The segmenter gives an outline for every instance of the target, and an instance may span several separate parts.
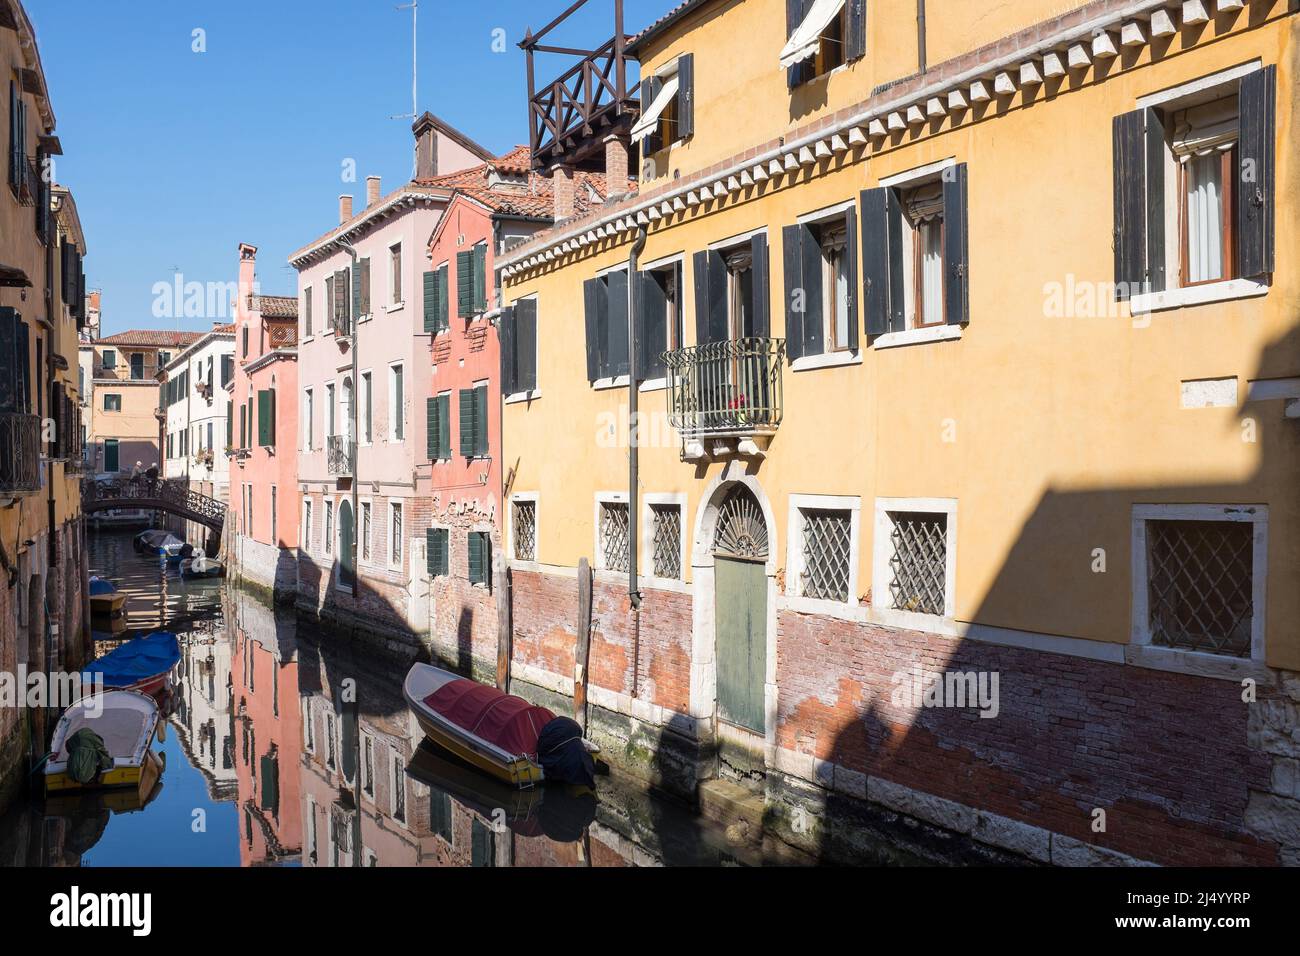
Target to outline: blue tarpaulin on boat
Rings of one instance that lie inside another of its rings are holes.
[[[116,586],[110,580],[92,576],[89,583],[89,592],[91,596],[111,594],[117,590]]]
[[[180,648],[176,637],[173,633],[160,631],[128,642],[93,662],[83,672],[83,681],[96,681],[102,678],[103,686],[108,689],[129,687],[141,681],[167,672],[180,661]]]

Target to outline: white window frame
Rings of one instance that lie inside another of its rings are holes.
[[[540,563],[540,492],[517,492],[510,495],[511,506],[506,529],[507,553],[509,557],[509,565],[512,569],[529,570],[538,570]],[[521,560],[516,557],[514,534],[514,506],[516,502],[532,503],[534,510],[534,555],[532,560]]]
[[[315,406],[314,401],[314,387],[309,386],[304,389],[303,425],[302,446],[304,452],[310,452],[314,450],[313,440]]]
[[[313,506],[311,496],[304,496],[302,500],[302,518],[300,532],[302,550],[311,554],[311,537],[313,514]]]
[[[387,530],[385,561],[384,566],[391,570],[401,570],[405,556],[406,546],[404,538],[399,538],[394,535],[394,508],[400,509],[402,517],[402,535],[406,534],[407,523],[406,521],[407,515],[404,508],[404,500],[399,498],[390,498],[387,502],[386,514]],[[395,540],[398,544],[399,548],[398,560],[393,561],[393,545]]]
[[[604,504],[622,504],[627,506],[629,502],[628,493],[624,491],[599,491],[594,494],[593,515],[593,553],[595,557],[593,564],[593,571],[614,575],[624,575],[625,571],[608,569],[605,564],[605,555],[601,540],[601,509]],[[631,517],[629,505],[629,521]]]
[[[314,717],[311,704],[312,698],[304,696],[302,709],[303,731],[303,746],[308,753],[315,754],[316,750],[315,739],[315,728],[313,723]]]
[[[1130,657],[1132,662],[1161,669],[1176,670],[1236,679],[1250,663],[1261,665],[1265,662],[1268,553],[1268,506],[1260,504],[1137,504],[1132,508],[1132,566],[1131,599],[1132,613]],[[1252,553],[1252,593],[1251,652],[1249,658],[1239,658],[1188,649],[1153,644],[1149,623],[1148,569],[1146,523],[1151,520],[1228,521],[1253,524]]]
[[[404,286],[406,269],[404,259],[403,241],[399,240],[386,246],[390,291],[390,301],[387,307],[387,311],[400,311],[404,306]],[[397,250],[398,268],[398,275],[394,276],[392,252]]]
[[[683,492],[667,492],[663,493],[644,493],[641,497],[641,528],[645,530],[640,536],[640,567],[645,573],[638,576],[650,587],[662,590],[681,591],[685,588],[687,573],[690,566],[688,542],[689,535],[688,496]],[[675,505],[680,511],[679,541],[681,577],[677,578],[658,577],[654,572],[654,515],[653,506]]]
[[[404,829],[408,829],[410,813],[410,795],[407,788],[404,758],[398,748],[390,743],[389,747],[391,759],[392,772],[390,798],[390,820]],[[401,816],[397,816],[397,795],[401,792]]]
[[[388,380],[387,387],[388,403],[387,429],[388,441],[394,443],[404,443],[406,439],[406,431],[404,415],[405,401],[409,391],[409,384],[405,372],[404,361],[399,360],[388,364]],[[396,369],[402,369],[403,389],[403,399],[400,407],[396,407]],[[396,425],[400,415],[402,425],[402,438],[397,438]]]
[[[316,296],[313,290],[313,285],[309,283],[303,286],[303,293],[300,308],[302,319],[301,326],[302,342],[311,341],[315,336],[316,318]],[[311,305],[311,311],[312,333],[307,333],[306,326],[308,318],[308,311],[307,304],[310,299]]]
[[[359,548],[358,553],[358,568],[363,562],[373,566],[374,562],[373,546],[374,508],[373,497],[358,497],[357,532]],[[366,507],[370,508],[370,526],[367,532],[362,516]]]
[[[358,409],[357,429],[358,433],[356,439],[358,447],[369,447],[373,442],[374,431],[373,408],[373,397],[374,385],[372,368],[358,370],[358,383],[354,399],[357,403]],[[369,421],[370,440],[363,440],[362,436],[365,431],[365,423]],[[370,385],[368,397],[365,384],[368,379]]]
[[[336,509],[334,499],[326,495],[323,499],[323,515],[324,522],[322,530],[322,541],[324,554],[332,556],[335,552],[335,540],[337,533]]]
[[[958,544],[957,499],[930,497],[876,497],[875,502],[872,583],[872,608],[877,621],[885,625],[936,633],[953,634],[957,632],[955,616],[956,577]],[[889,592],[892,524],[888,512],[922,512],[946,515],[947,552],[946,556],[944,613],[940,615],[895,609]]]
[[[808,613],[823,613],[831,609],[855,608],[860,605],[859,570],[861,559],[861,498],[857,496],[841,496],[797,493],[789,495],[789,501],[785,590],[787,604],[791,609]],[[805,511],[847,511],[850,523],[850,547],[848,599],[844,601],[803,596],[801,582],[804,566],[803,552]]]

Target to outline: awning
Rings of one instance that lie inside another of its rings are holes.
[[[679,80],[676,74],[665,81],[660,91],[648,109],[644,111],[631,131],[631,140],[636,143],[649,136],[655,129],[663,112],[676,95],[679,87]]]
[[[842,10],[845,0],[814,0],[813,6],[803,21],[793,33],[780,54],[780,63],[783,68],[791,67],[816,53],[819,45],[820,38],[831,22]]]

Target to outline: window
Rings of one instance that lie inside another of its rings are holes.
[[[791,88],[823,75],[865,54],[865,0],[786,0],[788,42],[780,52],[780,64],[787,69],[787,84]]]
[[[372,315],[371,300],[371,262],[370,257],[358,259],[359,285],[359,311],[358,318]]]
[[[104,397],[103,408],[105,412],[120,412],[122,408],[121,395],[114,393],[105,393]]]
[[[453,831],[452,802],[449,794],[445,791],[431,787],[429,797],[430,821],[430,832],[439,836],[450,846],[453,840]]]
[[[337,299],[334,292],[335,276],[332,274],[325,277],[325,299],[326,317],[331,320],[330,324],[331,328],[337,319]]]
[[[651,503],[650,508],[652,519],[652,569],[655,577],[669,579],[680,579],[682,575],[682,546],[681,523],[682,507],[678,503],[667,504]]]
[[[304,417],[303,421],[304,441],[304,450],[309,451],[313,450],[314,412],[314,396],[313,389],[307,388],[304,393]]]
[[[310,499],[305,499],[303,503],[302,538],[300,545],[304,550],[310,552],[312,537],[312,503]]]
[[[399,751],[395,748],[391,748],[391,761],[392,769],[393,805],[392,810],[394,819],[401,822],[405,822],[406,814],[406,788],[404,766],[404,762]]]
[[[308,338],[312,336],[313,332],[313,289],[309,286],[304,289],[303,304],[304,328],[304,338]]]
[[[171,352],[163,350],[158,353],[158,361],[159,367],[165,367],[170,364],[171,358]]]
[[[326,719],[327,753],[326,763],[327,767],[333,769],[336,763],[335,750],[336,744],[335,715],[327,712]]]
[[[693,54],[684,54],[656,74],[641,80],[640,101],[644,107],[642,114],[632,128],[631,137],[633,142],[640,142],[643,161],[659,151],[693,135],[694,102],[693,79]]]
[[[404,417],[405,413],[404,398],[404,370],[403,365],[397,364],[390,367],[389,384],[389,402],[390,440],[399,442],[404,440]]]
[[[249,329],[247,324],[244,324],[241,330],[241,339],[242,357],[247,359],[249,352]]]
[[[1115,208],[1114,263],[1118,299],[1130,298],[1135,312],[1264,292],[1274,263],[1273,213],[1276,68],[1249,64],[1138,100],[1139,109],[1115,117],[1113,127]]]
[[[1262,658],[1267,512],[1265,506],[1145,505],[1134,508],[1134,631],[1139,644],[1235,658]]]
[[[490,587],[491,563],[491,543],[489,533],[484,531],[470,531],[467,536],[467,551],[468,579],[471,584]]]
[[[766,233],[761,232],[721,247],[717,247],[695,253],[693,260],[697,333],[697,344],[727,341],[742,337],[768,338],[769,334],[769,312],[768,245]]]
[[[391,502],[389,508],[389,552],[390,566],[400,567],[402,563],[403,547],[402,541],[403,533],[403,511],[402,504],[398,502]]]
[[[332,501],[327,499],[324,503],[324,519],[325,517],[323,549],[326,554],[331,554],[333,550],[334,520],[334,506]]]
[[[909,614],[949,618],[953,616],[953,578],[955,570],[955,535],[956,499],[877,499],[873,588],[872,600],[879,608]]]
[[[495,833],[477,816],[472,819],[471,832],[471,867],[490,867],[495,865]]]
[[[858,346],[857,291],[857,218],[855,209],[851,205],[845,209],[805,222],[783,228],[785,276],[787,351],[792,361],[805,357],[836,352],[853,352]]]
[[[459,394],[459,434],[461,454],[468,459],[489,457],[488,429],[487,386],[484,382],[470,389],[460,389]]]
[[[424,316],[424,332],[436,334],[449,330],[449,263],[444,262],[436,270],[426,271],[423,276]]]
[[[513,502],[512,541],[515,560],[532,562],[536,560],[536,500],[517,500]]]
[[[101,357],[101,364],[103,369],[108,370],[112,370],[116,368],[116,354],[114,350],[110,349],[103,349]]]
[[[587,370],[589,383],[628,374],[628,282],[626,269],[606,273],[584,282],[584,300]]]
[[[863,303],[868,336],[926,329],[924,336],[903,336],[899,341],[953,337],[958,333],[943,334],[943,328],[963,325],[969,322],[967,214],[967,164],[942,163],[939,168],[927,167],[882,181],[882,186],[861,192],[861,242],[865,297]],[[877,344],[893,344],[889,339]]]
[[[449,460],[452,456],[452,447],[450,437],[450,411],[451,393],[448,391],[426,399],[426,423],[428,456],[431,461]]]
[[[535,391],[537,387],[537,298],[520,299],[513,305],[503,309],[499,326],[500,346],[503,355],[502,372],[502,394],[508,396],[515,394],[525,394]]]
[[[448,528],[431,527],[426,531],[427,571],[430,578],[449,575],[449,543],[450,533]]]
[[[326,437],[334,437],[336,430],[336,416],[335,385],[332,383],[327,383],[326,388]]]
[[[638,345],[638,363],[637,378],[642,381],[663,378],[667,373],[662,353],[682,348],[684,344],[683,317],[681,300],[682,278],[682,263],[678,261],[664,266],[646,270],[638,275],[638,312],[641,324]]]
[[[469,250],[457,253],[456,261],[457,269],[457,315],[462,318],[468,318],[483,312],[487,309],[486,280],[486,243],[478,243]]]
[[[390,246],[389,252],[390,274],[390,304],[395,307],[403,304],[402,281],[402,256],[401,243]]]
[[[141,353],[133,353],[130,357],[131,380],[142,380],[144,377],[145,363],[145,356]]]
[[[373,396],[372,377],[371,372],[362,372],[361,377],[361,399],[362,403],[360,429],[362,443],[369,445],[372,441]]]
[[[374,753],[373,740],[369,735],[365,735],[363,751],[363,773],[362,778],[364,792],[373,798],[374,794]]]
[[[367,561],[371,560],[372,522],[372,506],[370,501],[364,501],[360,503],[361,517],[361,535],[362,559]]]
[[[800,572],[799,593],[809,598],[842,601],[850,600],[850,512],[834,510],[806,509],[801,511],[802,525],[802,562]]]
[[[598,508],[598,552],[601,562],[600,566],[602,570],[613,571],[627,571],[629,567],[628,535],[629,525],[628,506],[626,502],[610,501],[600,501]]]

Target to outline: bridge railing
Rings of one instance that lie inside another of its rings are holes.
[[[126,476],[111,479],[87,480],[83,482],[83,511],[102,510],[107,507],[123,507],[158,508],[176,513],[217,529],[224,524],[227,509],[225,504],[190,488],[185,480],[150,479],[144,475],[133,478]]]

